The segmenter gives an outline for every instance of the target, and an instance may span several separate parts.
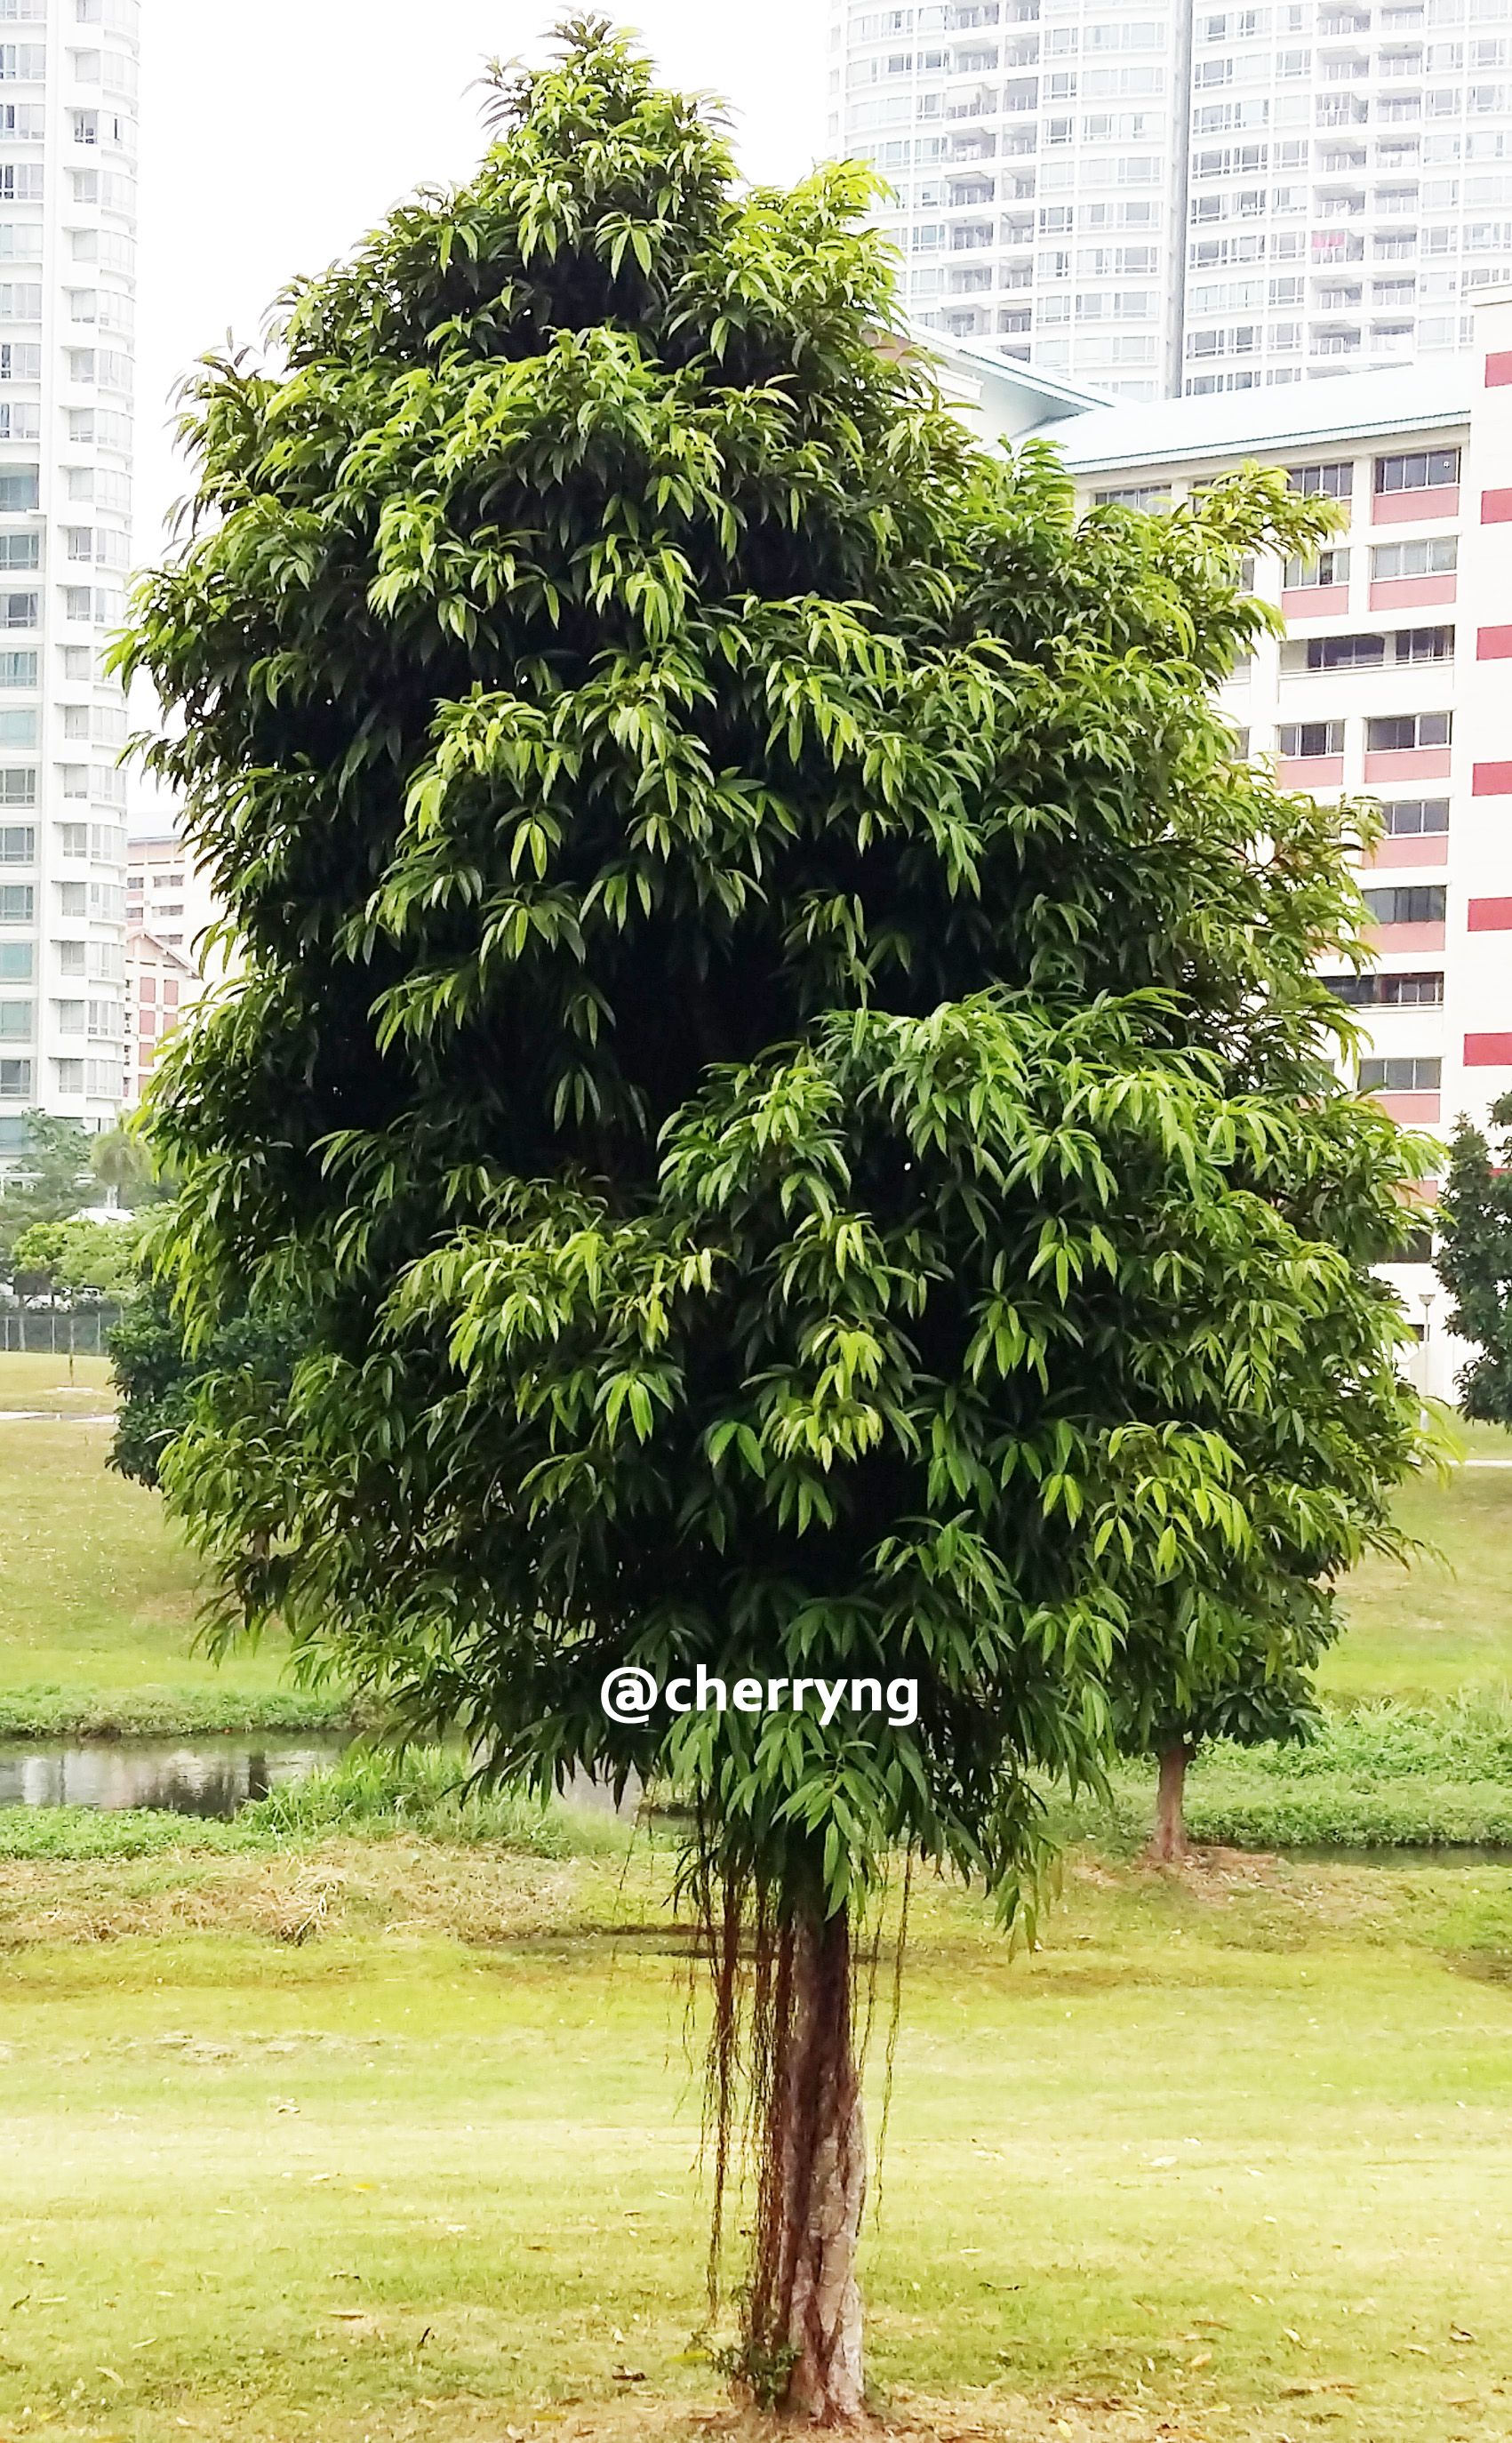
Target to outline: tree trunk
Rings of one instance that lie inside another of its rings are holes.
[[[1178,1740],[1161,1749],[1155,1829],[1148,1854],[1156,1864],[1181,1864],[1188,1854],[1184,1811],[1184,1787],[1191,1751],[1186,1742]]]
[[[779,2006],[752,2297],[752,2340],[757,2348],[792,2354],[782,2397],[783,2408],[824,2427],[846,2426],[863,2415],[863,2321],[856,2260],[865,2187],[865,2147],[859,2075],[853,2045],[850,1934],[845,1912],[824,1920],[801,1916],[784,1946],[787,1993]]]

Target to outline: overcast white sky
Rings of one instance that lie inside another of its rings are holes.
[[[170,390],[199,354],[227,337],[255,340],[265,307],[292,274],[320,269],[416,185],[465,175],[483,150],[475,80],[487,56],[539,55],[543,37],[568,9],[560,0],[145,0],[143,22],[138,326],[138,560],[154,559],[161,512],[186,487],[168,441]],[[629,0],[609,12],[640,28],[669,83],[720,91],[732,102],[741,167],[759,180],[798,177],[822,149],[827,11],[823,0]]]

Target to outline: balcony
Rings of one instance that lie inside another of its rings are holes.
[[[1325,586],[1284,588],[1281,597],[1281,609],[1287,619],[1313,619],[1348,614],[1349,591],[1347,581]]]
[[[1448,856],[1448,835],[1441,833],[1407,836],[1388,836],[1379,840],[1373,851],[1361,860],[1362,871],[1370,872],[1410,868],[1428,869],[1447,866]]]
[[[1279,758],[1276,767],[1278,781],[1282,787],[1299,791],[1316,792],[1321,789],[1342,786],[1344,777],[1344,758],[1340,755],[1303,757]]]
[[[1453,520],[1459,513],[1460,493],[1458,485],[1441,485],[1394,491],[1376,491],[1372,498],[1371,524],[1376,525],[1434,520],[1443,523]]]
[[[1365,752],[1363,777],[1367,784],[1383,781],[1441,780],[1448,777],[1451,766],[1451,748],[1448,745],[1376,750]]]
[[[1439,1092],[1398,1093],[1379,1091],[1366,1096],[1393,1119],[1402,1125],[1419,1126],[1436,1124],[1441,1116],[1441,1095]]]
[[[1456,600],[1457,578],[1454,572],[1373,580],[1369,584],[1368,606],[1372,612],[1451,604]]]

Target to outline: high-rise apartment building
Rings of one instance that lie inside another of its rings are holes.
[[[124,579],[130,560],[137,54],[137,0],[0,0],[0,1166],[25,1158],[26,1111],[33,1106],[104,1127],[120,1108],[123,1067],[125,780],[117,763],[128,723],[123,691],[100,669],[103,643],[124,615]]]
[[[881,9],[871,0],[831,0],[829,139],[832,150],[873,161],[897,196],[879,217],[901,249],[905,307],[918,325],[1032,361],[1108,394],[1142,398],[1282,384],[1468,347],[1470,299],[1512,271],[1512,0],[1273,0],[1275,5],[1211,9],[1189,0],[931,0]]]

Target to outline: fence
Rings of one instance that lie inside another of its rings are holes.
[[[108,1335],[119,1317],[120,1309],[115,1303],[76,1310],[13,1308],[0,1312],[0,1353],[51,1354],[64,1358],[73,1355],[97,1355],[105,1353]]]

